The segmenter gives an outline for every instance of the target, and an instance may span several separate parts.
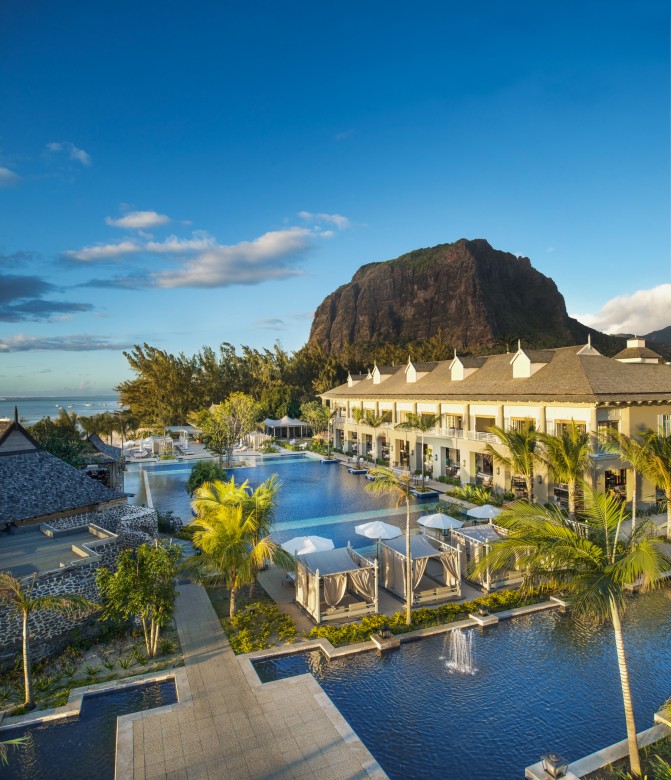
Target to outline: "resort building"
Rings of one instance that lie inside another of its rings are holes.
[[[611,359],[602,355],[590,345],[531,351],[519,345],[515,353],[476,357],[454,356],[453,360],[397,366],[375,366],[366,374],[350,375],[346,383],[321,395],[324,402],[338,411],[335,420],[335,446],[345,452],[389,462],[390,466],[420,470],[423,456],[432,477],[455,476],[463,483],[482,484],[519,493],[523,486],[518,476],[496,462],[487,449],[488,442],[503,453],[504,449],[490,430],[493,425],[513,430],[532,425],[539,431],[557,435],[572,422],[593,436],[592,468],[587,476],[597,489],[614,491],[631,500],[632,475],[618,455],[603,451],[599,446],[599,434],[610,428],[631,436],[650,429],[671,433],[671,367],[641,339],[629,339],[626,349]],[[536,471],[535,497],[540,501],[565,500],[567,486],[552,483],[546,470]],[[438,417],[438,424],[425,434],[396,428],[411,415]],[[645,482],[637,490],[640,501],[655,501],[655,486]]]

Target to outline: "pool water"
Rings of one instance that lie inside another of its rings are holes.
[[[279,492],[272,537],[281,542],[299,535],[319,535],[332,539],[336,547],[346,546],[349,540],[358,549],[367,541],[354,533],[354,525],[372,519],[383,519],[401,527],[405,521],[405,507],[397,508],[393,496],[373,496],[364,489],[368,482],[363,475],[351,475],[345,467],[336,464],[324,465],[314,458],[299,456],[283,457],[248,468],[237,468],[231,471],[237,484],[247,480],[253,488],[276,473],[283,482]],[[141,468],[147,473],[154,506],[161,511],[171,510],[185,522],[189,522],[192,516],[190,498],[185,489],[192,464],[181,463],[172,464],[143,464]],[[135,494],[133,503],[146,504],[142,472],[136,467],[131,466],[125,476],[125,491]],[[423,501],[413,499],[413,518],[418,517],[422,512]]]
[[[84,696],[79,719],[65,719],[27,727],[0,731],[0,739],[4,740],[24,736],[28,741],[17,749],[11,749],[9,766],[1,768],[1,776],[10,780],[71,780],[75,778],[94,778],[98,780],[113,780],[115,772],[116,733],[118,716],[146,710],[177,702],[175,685],[173,681],[131,687],[118,691]]]
[[[263,682],[310,671],[391,778],[448,778],[452,780],[516,780],[524,776],[524,768],[538,761],[541,754],[553,750],[572,761],[625,738],[623,709],[612,629],[577,624],[569,617],[553,611],[507,621],[487,630],[474,629],[474,675],[453,674],[446,666],[447,642],[443,635],[410,643],[383,657],[371,652],[328,662],[321,653],[300,654],[254,664]],[[638,731],[653,726],[653,715],[669,695],[669,671],[671,667],[671,590],[635,597],[623,623]]]

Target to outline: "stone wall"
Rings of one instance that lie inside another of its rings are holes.
[[[121,549],[138,546],[157,535],[157,516],[154,510],[130,506],[121,506],[107,510],[87,513],[59,519],[47,524],[56,530],[84,528],[93,523],[117,535],[104,540],[91,536],[95,553],[91,560],[79,559],[62,568],[21,579],[24,588],[31,587],[36,596],[65,594],[82,596],[95,603],[99,603],[100,598],[96,582],[97,569],[101,566],[113,568]],[[29,620],[32,660],[37,661],[59,652],[68,644],[70,631],[75,628],[88,635],[94,634],[98,627],[96,610],[86,610],[67,615],[50,610],[31,613]],[[0,669],[11,667],[21,653],[22,639],[21,618],[4,605],[0,609]]]

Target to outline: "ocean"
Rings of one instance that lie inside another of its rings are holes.
[[[22,397],[0,396],[0,418],[14,418],[14,406],[18,407],[19,418],[22,423],[30,425],[45,417],[56,417],[61,407],[70,413],[74,412],[79,416],[88,416],[108,411],[114,411],[119,409],[118,398],[116,394],[84,397],[71,397],[65,396],[43,397]]]

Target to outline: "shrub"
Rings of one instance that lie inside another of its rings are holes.
[[[395,634],[402,634],[417,629],[454,622],[465,618],[480,606],[484,606],[491,612],[503,611],[542,600],[545,596],[538,592],[523,594],[519,591],[505,590],[467,602],[446,604],[433,608],[420,608],[412,612],[412,626],[405,625],[405,611],[399,611],[390,616],[380,615],[367,616],[358,622],[340,626],[326,625],[315,626],[309,634],[310,638],[322,637],[327,639],[336,647],[368,640],[371,634],[386,626]]]
[[[290,640],[296,636],[296,626],[291,618],[280,611],[276,604],[269,602],[254,602],[242,610],[231,620],[222,621],[233,651],[237,654],[251,652],[255,650],[265,649],[272,646],[272,637],[276,636],[279,640]]]
[[[169,655],[175,652],[177,646],[176,642],[168,638],[164,638],[159,641],[158,650],[158,655]]]
[[[197,461],[193,466],[188,480],[185,486],[186,492],[192,496],[196,489],[200,487],[206,482],[221,481],[228,481],[228,473],[224,467],[219,465],[216,461],[209,460],[207,461]]]

